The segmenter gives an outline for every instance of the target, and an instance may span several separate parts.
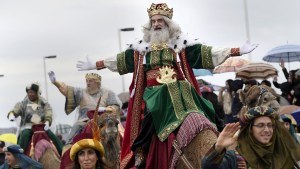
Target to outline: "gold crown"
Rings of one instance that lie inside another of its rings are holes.
[[[173,8],[170,9],[170,7],[169,9],[166,3],[155,4],[153,2],[148,10],[147,8],[147,11],[150,19],[153,15],[159,15],[157,14],[166,16],[170,19],[172,19],[173,13]]]
[[[95,73],[87,73],[85,77],[87,79],[95,79],[101,81],[101,76]]]

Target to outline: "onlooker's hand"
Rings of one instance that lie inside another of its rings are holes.
[[[88,56],[87,55],[87,60],[85,61],[78,61],[76,67],[77,67],[79,71],[88,70],[92,70],[97,69],[96,67],[96,63],[94,63],[90,61]]]
[[[215,145],[215,150],[219,152],[219,153],[223,151],[226,147],[228,147],[232,145],[237,141],[238,135],[235,133],[240,129],[240,125],[238,121],[237,123],[228,123],[220,134]]]
[[[251,52],[256,48],[258,47],[258,44],[250,44],[250,43],[248,40],[244,43],[246,44],[243,44],[240,48],[240,55],[247,54]]]
[[[285,67],[284,60],[282,58],[279,64],[282,69],[286,68]]]
[[[52,83],[55,83],[56,81],[55,73],[52,71],[48,72],[48,74],[49,78]]]

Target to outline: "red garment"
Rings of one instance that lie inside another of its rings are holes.
[[[41,140],[44,139],[48,141],[49,142],[51,142],[51,140],[44,129],[45,125],[46,124],[36,124],[32,126],[32,129],[33,133],[31,138],[30,141],[31,145],[30,143],[27,148],[25,150],[24,154],[26,154],[28,156],[32,155],[30,153],[31,149],[33,150],[31,151],[35,151],[32,148],[32,146],[35,147],[36,143]]]
[[[146,86],[145,71],[144,73],[143,60],[144,56],[135,51],[134,56],[135,60],[134,61],[135,68],[132,79],[132,81],[129,90],[131,94],[135,89],[133,97],[130,97],[127,116],[125,133],[124,134],[124,139],[122,144],[120,168],[125,169],[132,168],[134,165],[134,155],[132,151],[131,152],[131,147],[134,141],[137,137],[140,131],[142,117],[144,109],[143,93]],[[164,159],[161,163],[159,159],[168,156],[168,154],[172,147],[168,151],[168,144],[165,143],[168,141],[160,142],[157,137],[157,140],[152,141],[149,153],[151,156],[156,156],[158,159],[147,159],[147,168],[153,166],[161,166],[158,168],[163,169],[161,165],[167,166],[170,161],[166,161],[166,165],[163,165]],[[177,69],[180,70],[179,66],[182,68],[182,72],[184,76],[192,85],[201,96],[201,93],[197,82],[192,70],[188,64],[186,59],[185,50],[182,51],[179,55],[181,61],[180,64],[176,64]],[[151,150],[152,145],[154,149],[158,147],[162,150],[162,152]],[[173,52],[173,55],[176,56],[176,52]],[[135,83],[136,76],[138,81]],[[149,163],[148,160],[152,160]],[[140,68],[137,70],[138,66]]]

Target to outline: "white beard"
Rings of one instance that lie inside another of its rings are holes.
[[[170,37],[169,30],[168,31],[167,27],[162,28],[164,29],[159,30],[155,30],[152,28],[151,27],[150,33],[151,35],[150,40],[150,44],[157,44],[169,42],[168,41]]]
[[[99,92],[99,88],[95,88],[87,87],[87,93],[91,95],[95,94]]]

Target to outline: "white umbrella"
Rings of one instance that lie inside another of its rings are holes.
[[[263,58],[264,61],[269,62],[281,62],[282,59],[285,62],[293,62],[300,61],[300,45],[287,44],[285,45],[278,46],[270,50]]]

